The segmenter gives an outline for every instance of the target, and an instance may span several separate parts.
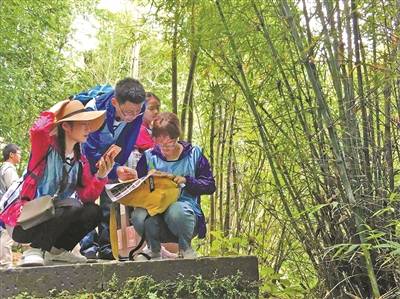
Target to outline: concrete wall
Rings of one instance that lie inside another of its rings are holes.
[[[223,277],[236,274],[238,270],[243,273],[243,278],[249,281],[255,281],[259,279],[258,264],[257,258],[252,256],[245,256],[241,257],[203,258],[188,260],[181,259],[143,262],[112,262],[72,265],[61,265],[41,267],[23,268],[18,268],[6,270],[0,270],[0,298],[6,298],[14,296],[22,292],[26,292],[36,296],[48,296],[50,290],[55,289],[58,291],[67,290],[72,293],[76,293],[85,290],[90,292],[101,291],[107,286],[107,283],[115,273],[121,286],[128,278],[148,275],[152,276],[156,281],[175,279],[179,274],[189,277],[192,275],[200,275],[205,279],[211,279],[216,272],[216,277]]]

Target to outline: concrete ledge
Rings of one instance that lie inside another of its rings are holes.
[[[18,268],[6,270],[0,270],[0,298],[7,298],[12,297],[24,292],[37,296],[48,296],[50,290],[56,289],[58,292],[66,290],[73,294],[82,291],[96,292],[104,290],[113,275],[117,276],[118,281],[121,285],[129,278],[147,275],[151,276],[157,281],[176,279],[180,275],[187,277],[194,275],[200,275],[205,279],[210,279],[214,277],[225,277],[231,275],[235,275],[239,270],[243,275],[244,280],[255,281],[259,280],[258,263],[257,257],[251,256],[242,256],[240,257],[200,258],[193,260],[171,260],[140,262],[112,262],[72,265],[60,265],[40,267],[24,268]]]

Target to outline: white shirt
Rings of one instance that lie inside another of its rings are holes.
[[[11,186],[13,182],[17,181],[19,178],[15,165],[10,162],[5,161],[0,168],[0,193],[3,194],[7,191],[7,189]]]

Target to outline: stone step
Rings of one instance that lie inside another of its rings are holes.
[[[238,257],[204,257],[196,259],[189,259],[185,260],[181,259],[141,262],[116,262],[118,261],[70,265],[59,265],[39,267],[19,268],[0,270],[0,298],[5,298],[12,297],[24,292],[37,296],[48,296],[50,290],[56,289],[59,292],[63,290],[67,290],[72,294],[82,291],[95,292],[103,291],[115,273],[119,284],[122,286],[125,281],[131,277],[150,276],[157,281],[172,280],[181,275],[188,278],[193,275],[201,275],[203,279],[221,278],[236,274],[239,270],[246,281],[258,281],[259,277],[257,256],[240,256]]]

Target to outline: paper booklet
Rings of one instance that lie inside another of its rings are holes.
[[[118,183],[108,184],[105,185],[105,189],[107,194],[113,203],[119,200],[127,195],[140,186],[145,180],[151,176],[150,172],[149,174],[141,178],[134,180],[130,180]]]

